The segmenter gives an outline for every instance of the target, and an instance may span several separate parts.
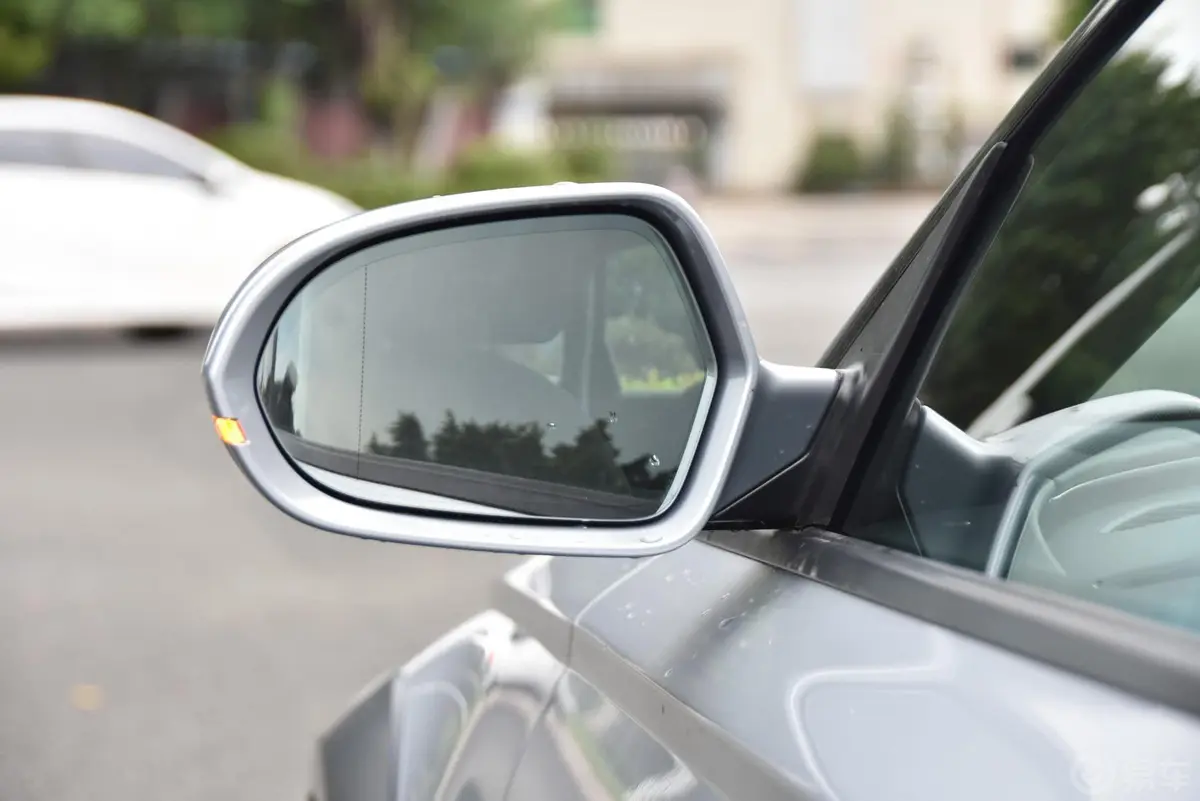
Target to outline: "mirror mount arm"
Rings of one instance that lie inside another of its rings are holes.
[[[823,419],[836,396],[841,379],[840,372],[830,369],[787,366],[760,360],[758,383],[741,440],[714,515],[707,526],[712,529],[781,528],[794,522],[789,516],[795,500],[794,482],[804,480],[802,470],[790,469],[802,465]]]

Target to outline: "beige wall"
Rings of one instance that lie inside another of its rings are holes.
[[[732,188],[769,187],[787,179],[781,172],[793,157],[798,139],[799,113],[791,86],[782,74],[786,69],[787,32],[780,27],[781,3],[787,0],[604,0],[601,10],[601,32],[595,37],[564,37],[551,46],[548,61],[549,67],[589,64],[664,65],[677,60],[723,69],[728,79],[723,169]]]
[[[858,0],[857,49],[834,52],[835,59],[857,52],[863,80],[852,90],[833,93],[809,91],[801,80],[805,41],[798,0],[601,0],[600,31],[594,36],[560,36],[546,49],[545,66],[550,75],[580,66],[637,68],[671,64],[720,65],[728,75],[724,189],[748,191],[772,190],[786,185],[810,136],[821,126],[844,127],[869,142],[878,138],[885,113],[902,89],[906,54],[912,40],[922,36],[935,47],[941,68],[941,89],[947,103],[956,102],[972,129],[990,130],[1032,76],[1014,76],[1003,68],[1004,45],[1018,32],[1033,37],[1048,26],[1053,0]]]

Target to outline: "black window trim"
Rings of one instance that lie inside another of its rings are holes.
[[[1008,115],[893,264],[884,280],[890,288],[867,297],[870,311],[860,309],[818,364],[823,367],[864,371],[845,383],[846,391],[839,400],[848,421],[837,437],[819,437],[810,456],[823,481],[812,483],[798,501],[796,523],[840,530],[876,455],[888,446],[887,437],[910,411],[921,382],[962,293],[1028,177],[1034,147],[1068,107],[1163,0],[1120,0],[1097,6]],[[923,269],[912,289],[905,318],[896,323],[879,314],[913,269]],[[884,353],[874,360],[855,361],[855,345],[871,336],[889,341]]]
[[[976,572],[813,527],[783,538],[740,532],[707,532],[702,539],[709,544],[785,571],[1029,659],[1095,681],[1120,691],[1200,718],[1200,637],[1155,621],[1051,591],[992,578]]]
[[[1027,154],[1070,102],[1162,1],[1117,0],[1097,6],[951,187],[840,332],[819,362],[820,367],[838,369],[843,378],[837,399],[810,453],[794,467],[799,477],[827,471],[846,477],[844,483],[825,483],[816,494],[800,501],[796,526],[774,531],[708,531],[700,536],[704,542],[980,641],[1167,707],[1200,717],[1200,636],[1096,603],[1010,582],[836,533],[882,445],[878,441],[911,411],[919,385],[965,285],[979,263],[973,251],[997,231],[1028,173]],[[923,268],[917,258],[929,248],[934,258],[912,293],[907,324],[879,360],[876,375],[856,375],[842,367],[858,339],[878,322],[880,309],[911,268]],[[986,179],[973,201],[962,203],[980,177]],[[861,437],[857,447],[845,448],[847,430]],[[877,413],[861,396],[876,391]]]

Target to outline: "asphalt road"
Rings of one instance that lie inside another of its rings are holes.
[[[406,660],[441,631],[482,607],[494,579],[513,558],[370,543],[316,532],[285,519],[251,490],[215,440],[198,377],[203,338],[168,344],[134,345],[113,337],[0,340],[0,722],[0,794],[8,801],[228,801],[303,798],[311,740],[372,677]],[[777,362],[811,363],[887,261],[893,247],[825,243],[782,257],[737,257],[734,275],[763,356]]]

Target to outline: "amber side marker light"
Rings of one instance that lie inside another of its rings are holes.
[[[230,418],[213,416],[213,422],[217,433],[222,442],[228,445],[235,446],[247,444],[248,440],[240,423],[236,418]]]

